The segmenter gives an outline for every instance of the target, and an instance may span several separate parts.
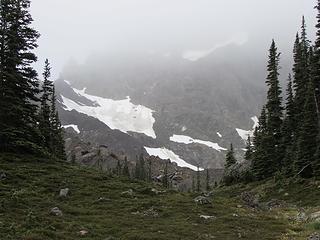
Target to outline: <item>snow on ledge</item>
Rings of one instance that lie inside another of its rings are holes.
[[[164,148],[153,148],[145,147],[145,148],[147,152],[150,156],[157,156],[162,159],[165,160],[169,159],[173,162],[178,163],[176,164],[180,167],[185,167],[195,171],[197,171],[197,167],[192,165],[188,163],[182,159],[172,151],[168,149]],[[200,171],[204,170],[200,168],[199,170],[202,170]]]
[[[70,125],[63,125],[62,127],[66,129],[70,127],[74,129],[74,131],[76,131],[79,135],[80,131],[77,125],[73,124],[68,124]]]
[[[252,137],[253,137],[253,135],[255,128],[259,125],[259,121],[257,117],[255,116],[253,117],[251,117],[251,119],[254,123],[254,124],[252,128],[252,130],[245,130],[237,128],[236,129],[237,132],[240,137],[245,141],[247,141],[249,136]]]
[[[64,109],[68,111],[76,110],[76,111],[93,117],[99,120],[105,124],[112,129],[117,129],[125,133],[131,132],[135,132],[142,133],[146,135],[155,139],[156,137],[153,127],[155,120],[153,117],[153,110],[141,105],[134,105],[131,101],[130,96],[122,100],[114,100],[91,95],[85,93],[86,89],[80,90],[73,88],[73,91],[80,96],[84,97],[93,102],[97,102],[98,106],[88,106],[80,105],[72,100],[65,97],[61,95],[63,101]]]
[[[174,136],[170,137],[170,140],[174,142],[186,144],[198,143],[204,145],[205,145],[218,151],[221,152],[221,150],[228,150],[218,145],[218,143],[213,143],[209,141],[205,141],[191,138],[192,137],[181,135],[172,135]]]

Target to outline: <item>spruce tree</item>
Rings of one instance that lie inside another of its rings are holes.
[[[316,111],[316,103],[314,95],[314,87],[313,82],[314,81],[310,80],[308,86],[306,94],[306,99],[305,104],[303,110],[303,117],[298,142],[298,146],[297,157],[294,165],[296,174],[298,174],[304,178],[308,178],[313,176],[313,170],[314,164],[316,160],[315,156],[317,148],[317,141],[316,141],[318,133],[318,121]]]
[[[317,21],[316,28],[317,30],[316,35],[316,39],[314,49],[314,55],[312,75],[315,87],[315,93],[316,97],[317,109],[319,119],[318,119],[320,122],[320,116],[319,118],[320,112],[320,0],[318,0],[317,6],[314,8],[316,8],[318,12],[317,15]]]
[[[210,180],[209,169],[206,169],[206,191],[210,191]]]
[[[199,166],[197,166],[197,192],[200,192],[201,188],[200,172]]]
[[[284,150],[284,155],[283,164],[282,168],[285,175],[290,176],[292,173],[294,154],[293,148],[293,144],[295,129],[296,124],[295,123],[295,117],[294,113],[295,113],[293,95],[292,82],[291,74],[289,74],[287,87],[286,94],[287,95],[286,100],[286,105],[285,109],[286,111],[285,116],[282,127],[282,146]]]
[[[164,171],[162,181],[163,187],[168,188],[169,188],[169,184],[168,173],[168,161],[165,161]]]
[[[272,157],[271,157],[273,146],[272,142],[268,134],[267,119],[267,115],[265,105],[262,109],[261,114],[259,118],[259,126],[255,129],[254,133],[253,144],[254,145],[252,157],[252,161],[251,165],[252,173],[257,180],[261,180],[269,177],[273,175],[272,168],[269,167],[271,161],[273,161]]]
[[[230,147],[230,149],[228,151],[226,155],[226,161],[225,168],[228,168],[237,162],[234,156],[234,152],[233,145],[231,142]]]
[[[56,109],[56,102],[55,87],[53,84],[52,91],[52,95],[50,104],[51,104],[50,120],[51,126],[51,144],[50,142],[51,150],[52,154],[56,157],[62,159],[66,159],[66,156],[64,143],[64,131],[61,125],[58,112]]]
[[[39,84],[37,78],[37,72],[33,69],[32,64],[36,62],[37,58],[33,51],[37,46],[36,42],[39,36],[38,32],[31,27],[33,20],[29,12],[30,0],[24,0],[17,1],[9,0],[2,0],[0,6],[0,151],[7,151],[38,152],[42,150],[39,146],[41,139],[38,128],[37,109],[38,111],[37,101],[38,103]]]
[[[127,157],[125,157],[124,162],[123,168],[122,171],[122,175],[126,177],[130,178],[130,173],[128,163]]]
[[[244,158],[246,161],[250,161],[252,160],[252,156],[253,152],[252,147],[251,137],[249,135],[248,138],[246,146],[246,150]]]
[[[50,71],[51,68],[48,59],[46,59],[45,64],[43,75],[44,80],[42,86],[42,94],[40,98],[41,106],[40,105],[39,123],[39,127],[41,134],[43,138],[43,144],[45,148],[49,150],[52,141],[51,136],[52,138],[51,129],[51,124],[50,120],[51,114],[50,102],[52,94],[53,89],[53,85],[52,81],[49,80],[51,74]]]
[[[269,52],[269,57],[268,64],[267,68],[268,74],[266,81],[267,86],[269,87],[267,95],[266,112],[267,110],[267,132],[268,138],[265,140],[269,141],[268,145],[273,146],[268,150],[270,151],[268,160],[269,164],[268,167],[270,172],[275,172],[281,166],[281,162],[284,154],[281,145],[281,129],[283,114],[281,91],[279,80],[279,68],[280,54],[277,49],[275,42],[272,39],[272,43]]]

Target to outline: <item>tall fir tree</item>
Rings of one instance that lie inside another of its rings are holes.
[[[66,159],[66,156],[64,143],[64,131],[61,125],[58,112],[56,108],[56,102],[55,87],[53,84],[52,89],[52,95],[50,104],[51,106],[50,118],[51,128],[51,141],[50,145],[51,153],[56,157],[62,159]]]
[[[37,72],[33,69],[32,64],[38,59],[33,52],[37,46],[36,42],[40,34],[31,27],[33,20],[29,12],[30,0],[24,0],[17,1],[9,0],[2,0],[0,6],[0,150],[5,151],[40,152],[41,148],[39,146],[41,139],[37,124],[38,120],[37,117],[39,85],[37,78]]]
[[[198,165],[197,168],[197,192],[200,192],[201,190],[201,185],[200,170]]]
[[[250,161],[252,160],[252,156],[253,152],[251,138],[249,134],[246,144],[246,150],[244,158],[246,161]]]
[[[130,178],[130,173],[128,164],[127,155],[124,160],[124,163],[122,171],[122,175],[126,177]]]
[[[308,86],[306,94],[306,99],[305,104],[303,110],[303,116],[302,123],[298,140],[298,146],[297,157],[294,165],[296,174],[297,174],[304,178],[308,178],[313,176],[313,170],[316,160],[315,156],[317,148],[317,141],[316,141],[318,133],[318,121],[316,111],[316,102],[314,96],[314,87],[313,82],[314,81],[310,80]]]
[[[274,172],[280,168],[282,159],[284,154],[281,145],[281,129],[283,114],[282,100],[281,93],[282,93],[279,81],[279,70],[280,52],[279,54],[274,39],[272,42],[269,52],[269,58],[267,68],[268,73],[266,83],[268,87],[266,108],[267,114],[267,129],[268,141],[269,141],[268,145],[273,145],[269,150],[270,150],[268,162],[269,162],[268,166],[270,172]]]
[[[293,171],[293,165],[294,153],[293,149],[294,145],[293,144],[295,129],[296,124],[295,123],[295,118],[294,99],[292,85],[292,81],[291,74],[289,74],[287,87],[286,94],[287,95],[286,99],[285,116],[282,127],[282,146],[284,150],[284,156],[282,169],[285,175],[289,176],[292,175]]]
[[[50,104],[53,88],[53,84],[51,80],[50,82],[51,68],[48,59],[46,59],[45,64],[43,75],[43,79],[44,79],[42,86],[42,94],[40,98],[41,106],[40,105],[39,123],[39,127],[41,134],[43,138],[43,144],[45,148],[49,150],[50,148],[52,134],[51,133],[51,121],[50,123],[51,115],[51,109]]]
[[[227,153],[226,154],[226,161],[225,168],[228,168],[237,162],[235,158],[234,153],[233,145],[231,142],[230,147]]]
[[[268,134],[267,119],[266,107],[264,106],[262,109],[261,114],[259,118],[259,124],[256,128],[254,132],[253,145],[254,145],[253,150],[251,166],[252,172],[256,180],[261,180],[269,177],[273,175],[272,168],[268,165],[270,165],[270,161],[273,161],[271,156],[272,152],[273,145]]]

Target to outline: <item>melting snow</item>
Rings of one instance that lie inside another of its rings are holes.
[[[152,114],[154,111],[144,106],[140,105],[134,105],[131,101],[129,96],[127,99],[121,100],[114,100],[91,95],[85,93],[85,89],[79,90],[72,88],[77,94],[97,103],[100,106],[84,106],[77,103],[61,95],[63,101],[64,109],[68,111],[75,110],[79,112],[96,118],[104,123],[112,129],[117,129],[121,131],[126,133],[130,131],[135,132],[142,133],[153,138],[156,138],[156,135],[153,129],[153,125],[155,121]]]
[[[179,143],[188,144],[197,143],[205,145],[214,149],[220,152],[222,150],[228,150],[224,148],[219,146],[217,143],[213,143],[209,141],[206,141],[194,139],[188,136],[180,135],[173,135],[170,139],[171,141]]]
[[[157,156],[162,159],[166,160],[169,159],[173,162],[178,163],[176,164],[180,167],[184,167],[197,171],[197,167],[192,165],[188,163],[182,159],[172,151],[165,148],[153,148],[145,147],[145,148],[147,152],[150,156]],[[204,169],[199,169],[202,170]]]
[[[66,129],[67,128],[71,127],[72,128],[73,128],[79,135],[80,131],[77,125],[73,124],[69,124],[71,125],[63,125],[62,127]]]
[[[253,137],[253,134],[256,127],[258,126],[259,122],[258,118],[255,116],[250,119],[254,122],[253,128],[252,126],[252,130],[245,130],[236,128],[236,132],[237,131],[239,136],[245,141],[247,141],[249,136],[252,137]]]

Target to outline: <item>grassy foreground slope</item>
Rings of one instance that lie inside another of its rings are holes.
[[[132,239],[176,239],[190,240],[201,239],[260,239],[305,239],[320,227],[315,223],[295,220],[297,215],[302,207],[306,213],[320,211],[320,190],[316,184],[306,183],[287,185],[280,189],[277,184],[269,183],[215,189],[212,198],[212,204],[202,205],[197,204],[193,201],[197,194],[168,191],[164,193],[156,194],[151,191],[152,185],[141,182],[132,182],[123,178],[109,176],[99,171],[61,162],[52,162],[32,157],[11,155],[0,155],[0,174],[5,173],[0,182],[0,239],[4,240],[85,239],[91,240]],[[239,198],[243,191],[253,191],[260,194],[262,201],[267,201],[274,198],[284,200],[288,205],[271,210],[250,208]],[[68,187],[70,191],[67,197],[59,197],[59,190]],[[62,212],[62,216],[57,216],[50,213],[53,207],[58,207]],[[133,194],[121,194],[129,189],[133,189]],[[209,219],[202,219],[199,215],[214,216]],[[164,190],[159,187],[154,187],[159,190]]]

